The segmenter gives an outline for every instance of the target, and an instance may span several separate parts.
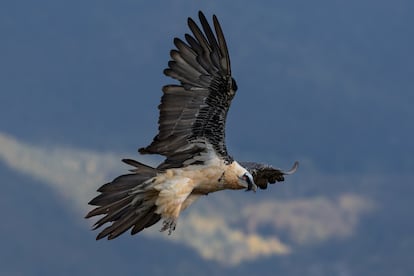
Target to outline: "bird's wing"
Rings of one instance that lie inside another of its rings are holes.
[[[262,189],[267,189],[268,183],[273,184],[276,182],[284,181],[284,175],[288,175],[292,174],[297,170],[299,163],[296,161],[291,169],[287,171],[283,171],[280,169],[264,164],[257,163],[253,162],[240,162],[240,165],[247,169],[252,175],[257,186]]]
[[[202,12],[199,12],[199,18],[201,23],[202,31],[192,19],[188,17],[188,25],[192,33],[185,35],[185,42],[178,38],[173,39],[177,49],[173,49],[170,53],[171,59],[168,64],[168,68],[164,70],[164,74],[179,81],[180,85],[167,85],[163,87],[163,95],[159,107],[160,113],[159,122],[159,132],[149,146],[138,150],[143,154],[160,154],[166,156],[166,160],[160,167],[179,167],[201,161],[192,158],[202,153],[212,149],[222,158],[230,161],[225,144],[225,123],[228,110],[237,89],[236,83],[231,76],[230,61],[227,47],[223,33],[217,18],[213,16],[214,32]]]

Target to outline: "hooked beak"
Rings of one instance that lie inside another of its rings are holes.
[[[245,174],[243,177],[243,178],[247,184],[246,191],[250,191],[251,190],[255,192],[256,192],[257,188],[257,186],[254,181],[252,176],[250,175]]]
[[[254,181],[250,183],[248,183],[248,187],[247,187],[246,191],[250,191],[251,190],[255,192],[256,192],[257,188],[257,186],[254,182]]]

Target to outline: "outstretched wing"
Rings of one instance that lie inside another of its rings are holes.
[[[185,34],[185,42],[178,38],[173,39],[177,49],[173,49],[170,53],[171,59],[168,64],[168,68],[164,70],[164,74],[178,80],[180,85],[167,85],[163,87],[163,94],[160,105],[159,132],[149,146],[138,150],[143,154],[160,154],[168,157],[161,167],[179,167],[201,161],[194,156],[213,148],[217,154],[226,160],[230,161],[225,144],[225,123],[228,110],[237,89],[235,81],[231,76],[230,61],[227,47],[221,27],[215,15],[213,17],[215,34],[200,10],[199,15],[202,31],[192,19],[188,17],[188,25],[193,35]]]
[[[247,169],[252,175],[257,186],[262,189],[267,189],[268,183],[273,184],[276,182],[280,182],[284,181],[284,175],[288,175],[292,174],[297,170],[299,163],[296,161],[293,166],[290,170],[286,172],[268,165],[252,162],[240,162],[240,165]]]

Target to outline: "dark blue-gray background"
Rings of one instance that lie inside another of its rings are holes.
[[[181,275],[187,273],[222,275],[229,273],[248,275],[409,275],[414,272],[413,174],[414,60],[413,1],[407,1],[266,1],[154,1],[145,3],[137,1],[76,1],[1,1],[0,6],[0,133],[32,145],[63,145],[68,148],[82,148],[97,152],[128,152],[134,157],[136,148],[147,145],[156,133],[160,87],[171,81],[161,74],[168,60],[173,38],[188,32],[186,17],[197,17],[198,10],[203,10],[209,19],[213,13],[218,16],[224,30],[231,57],[232,71],[239,88],[228,117],[227,144],[236,159],[263,161],[287,168],[294,159],[303,162],[294,188],[286,183],[284,198],[333,195],[338,191],[365,195],[375,202],[375,211],[361,219],[353,234],[347,237],[297,247],[288,255],[254,258],[231,266],[195,254],[191,248],[162,240],[127,236],[112,242],[95,242],[93,236],[55,193],[28,174],[21,174],[16,167],[0,162],[2,222],[1,226],[0,275],[109,275],[164,274]],[[319,185],[318,175],[329,175],[330,185]]]

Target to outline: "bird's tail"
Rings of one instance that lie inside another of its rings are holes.
[[[97,240],[107,237],[109,240],[115,238],[131,228],[131,235],[135,234],[146,228],[151,226],[160,220],[160,215],[155,213],[156,208],[155,201],[159,192],[151,188],[152,183],[151,179],[155,177],[158,171],[156,169],[131,159],[125,159],[122,161],[136,168],[130,170],[131,174],[122,175],[116,178],[111,182],[100,187],[97,191],[101,193],[88,203],[97,207],[88,213],[84,218],[89,218],[94,216],[105,215],[94,224],[94,230],[107,223],[112,223],[97,235]]]

